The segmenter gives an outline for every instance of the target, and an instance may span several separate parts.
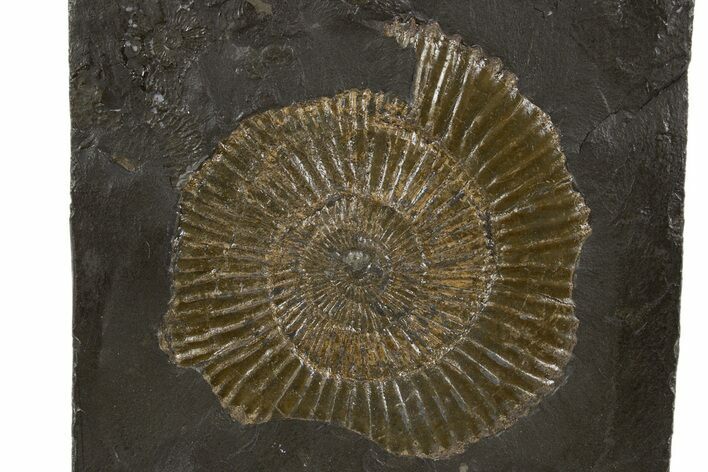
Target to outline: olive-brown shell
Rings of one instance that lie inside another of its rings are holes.
[[[199,369],[231,416],[243,423],[260,423],[275,418],[295,418],[333,423],[365,435],[392,453],[440,458],[463,450],[465,445],[506,429],[557,387],[574,346],[577,322],[571,297],[573,275],[582,243],[589,233],[588,212],[566,169],[557,134],[547,116],[518,92],[514,76],[503,70],[499,61],[442,34],[437,25],[422,26],[411,22],[390,24],[385,32],[417,50],[418,65],[410,104],[367,90],[354,90],[246,118],[190,179],[182,193],[173,272],[173,295],[162,333],[163,346],[177,365]]]

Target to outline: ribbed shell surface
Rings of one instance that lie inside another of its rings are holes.
[[[243,423],[260,423],[276,417],[331,422],[362,434],[392,453],[440,458],[462,451],[465,445],[508,428],[558,386],[574,346],[577,323],[571,296],[573,276],[583,241],[589,233],[588,210],[574,187],[550,119],[517,91],[515,77],[502,69],[501,62],[442,34],[438,26],[396,22],[385,28],[402,46],[414,46],[418,59],[411,104],[369,90],[354,90],[246,118],[192,176],[182,191],[173,270],[173,294],[162,332],[162,345],[177,365],[199,369],[231,416]]]

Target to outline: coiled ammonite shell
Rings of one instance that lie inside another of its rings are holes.
[[[177,365],[196,368],[210,384],[226,410],[240,423],[261,423],[277,417],[331,422],[362,434],[392,453],[441,458],[463,450],[465,445],[506,429],[558,386],[574,346],[577,323],[571,298],[573,275],[583,241],[589,233],[588,212],[567,171],[557,135],[548,117],[518,92],[514,75],[503,70],[499,61],[442,34],[438,26],[396,22],[385,29],[404,46],[413,45],[419,57],[411,104],[369,90],[354,90],[246,118],[191,178],[183,189],[173,275],[173,294],[162,335],[163,345]]]

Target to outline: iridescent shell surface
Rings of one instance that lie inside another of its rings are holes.
[[[418,61],[411,104],[369,90],[354,90],[246,118],[191,178],[183,189],[173,271],[173,295],[162,332],[162,345],[176,364],[200,370],[225,408],[241,423],[261,423],[277,417],[332,422],[368,437],[392,453],[440,458],[462,451],[465,445],[506,429],[558,387],[575,343],[577,322],[571,297],[573,276],[582,244],[589,233],[588,210],[574,187],[550,119],[517,91],[515,76],[503,70],[500,61],[443,34],[437,25],[389,24],[385,33],[416,50]]]

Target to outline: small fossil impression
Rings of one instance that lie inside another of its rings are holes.
[[[249,425],[284,417],[329,422],[362,434],[394,454],[439,458],[462,452],[466,445],[504,430],[526,414],[559,385],[575,344],[577,323],[571,298],[573,276],[581,247],[589,233],[588,210],[573,185],[550,118],[518,92],[514,75],[504,70],[500,61],[443,34],[436,24],[422,25],[411,21],[388,24],[384,33],[415,49],[418,59],[411,104],[368,90],[354,90],[246,118],[193,175],[183,189],[173,265],[173,295],[161,334],[162,347],[177,365],[198,369],[235,420]]]

